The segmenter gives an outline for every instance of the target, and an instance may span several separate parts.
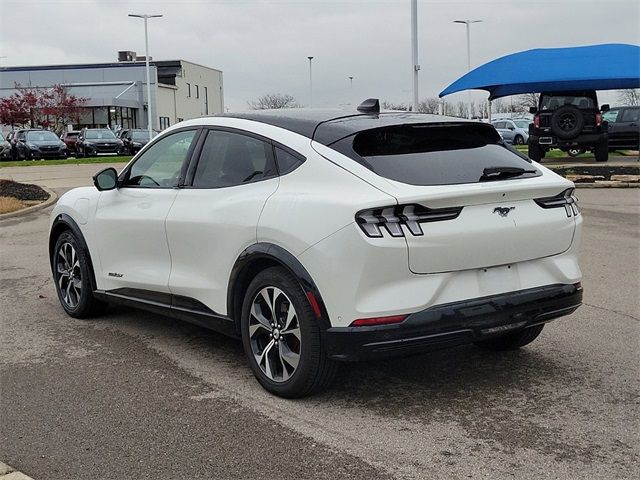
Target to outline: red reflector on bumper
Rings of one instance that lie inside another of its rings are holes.
[[[378,317],[366,318],[362,319],[358,319],[352,322],[351,326],[368,326],[383,325],[400,323],[406,319],[408,315],[395,315],[397,316]]]
[[[577,290],[581,290],[582,289],[582,285],[581,282],[576,282],[578,283],[573,284],[574,286]]]

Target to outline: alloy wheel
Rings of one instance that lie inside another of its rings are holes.
[[[300,361],[301,345],[301,333],[297,313],[289,297],[277,287],[267,286],[259,290],[252,302],[249,318],[249,338],[253,355],[260,369],[271,381],[279,383],[288,381],[296,370]]]
[[[81,272],[79,257],[73,245],[68,242],[64,242],[60,247],[56,255],[56,268],[57,286],[61,297],[66,306],[72,309],[76,308],[80,301],[82,290],[82,270]]]

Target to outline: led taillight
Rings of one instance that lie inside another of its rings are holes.
[[[603,117],[602,117],[601,113],[596,113],[595,119],[596,121],[596,126],[601,126],[603,121]]]
[[[406,319],[408,315],[393,315],[395,316],[377,317],[366,318],[354,320],[351,324],[351,326],[374,326],[395,324],[400,323]]]
[[[393,237],[404,237],[403,224],[412,235],[417,236],[423,235],[421,223],[449,220],[457,218],[463,207],[451,207],[432,209],[416,204],[409,204],[407,205],[398,205],[364,210],[357,213],[355,219],[362,230],[368,237],[377,238],[383,237],[383,228]]]
[[[575,195],[575,188],[570,188],[565,190],[556,196],[539,198],[534,200],[538,205],[545,209],[554,208],[564,208],[568,217],[577,216],[580,212],[580,210],[577,197]]]
[[[540,117],[539,115],[535,115],[533,121],[535,127],[538,128],[540,127]]]

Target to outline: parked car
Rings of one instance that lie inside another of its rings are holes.
[[[537,161],[544,157],[546,152],[554,147],[565,151],[574,150],[593,150],[596,161],[603,162],[608,160],[608,143],[607,122],[603,120],[601,112],[609,111],[609,105],[605,104],[598,108],[597,94],[593,89],[584,91],[548,92],[541,93],[538,107],[531,107],[530,113],[534,114],[534,121],[529,130],[530,135],[528,153],[530,158]]]
[[[492,124],[501,135],[505,142],[516,145],[522,145],[527,143],[529,138],[528,128],[530,122],[527,120],[521,120],[501,119],[492,122]]]
[[[7,140],[4,135],[0,131],[0,159],[3,160],[8,160],[12,159],[11,150],[11,144]]]
[[[129,129],[126,133],[122,138],[124,145],[126,151],[132,155],[134,155],[145,145],[149,142],[149,131],[141,129]]]
[[[58,159],[67,158],[68,151],[64,142],[52,131],[40,129],[26,129],[22,130],[18,130],[15,137],[16,159]]]
[[[610,110],[603,115],[604,119],[608,122],[609,150],[619,150],[621,149],[640,150],[640,106],[628,106],[626,107],[617,107]]]
[[[301,397],[326,387],[336,371],[336,362],[381,358],[470,343],[492,350],[517,349],[535,340],[546,322],[573,312],[581,304],[582,290],[577,251],[582,221],[572,183],[505,145],[492,125],[442,116],[403,112],[379,113],[379,101],[368,100],[355,111],[293,109],[232,114],[188,120],[164,130],[118,174],[112,167],[95,175],[94,186],[73,189],[62,196],[51,214],[49,248],[52,273],[62,307],[72,317],[84,318],[103,312],[107,302],[121,303],[164,313],[241,338],[250,368],[266,390],[285,397]]]
[[[104,128],[86,128],[81,130],[76,142],[76,153],[77,157],[94,156],[101,154],[117,154],[119,155],[124,153],[124,146],[122,140],[118,139],[110,129]]]
[[[81,131],[67,131],[61,135],[61,139],[65,144],[69,152],[76,152],[76,144],[78,136]]]

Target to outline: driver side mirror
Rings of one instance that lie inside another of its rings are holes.
[[[610,105],[608,104],[604,104],[602,105],[601,106],[601,112],[606,112],[610,110]]]
[[[537,107],[532,106],[530,107],[529,108],[529,113],[532,114],[536,114],[538,110]]]
[[[117,172],[114,168],[110,167],[100,171],[93,177],[94,185],[99,191],[103,191],[115,189],[117,186],[117,181],[118,179]]]

